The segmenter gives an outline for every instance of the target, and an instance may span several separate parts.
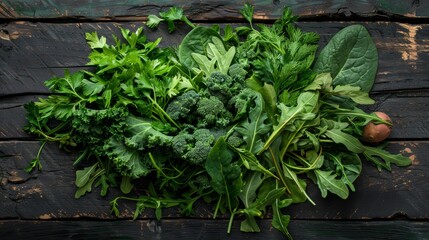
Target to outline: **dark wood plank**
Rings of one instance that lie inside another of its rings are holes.
[[[74,199],[75,188],[74,184],[75,174],[72,164],[73,156],[64,151],[58,149],[57,144],[47,144],[41,156],[43,167],[42,172],[34,174],[27,174],[23,170],[35,155],[40,145],[36,142],[6,141],[0,143],[0,180],[1,185],[0,192],[0,219],[10,218],[31,219],[67,219],[71,218],[116,219],[110,212],[109,201],[119,194],[115,188],[104,198],[99,196],[100,189],[93,189],[93,192],[78,200]],[[316,187],[309,187],[308,192],[317,205],[313,206],[307,203],[292,206],[289,210],[294,219],[359,219],[407,217],[411,219],[429,219],[429,206],[426,202],[429,198],[428,185],[426,174],[429,170],[429,159],[427,155],[429,148],[429,141],[414,141],[412,142],[395,142],[390,145],[390,151],[397,153],[401,152],[413,160],[412,166],[405,168],[393,168],[392,172],[378,171],[370,164],[364,162],[364,169],[361,176],[356,183],[357,192],[351,194],[349,200],[344,200],[331,196],[325,199],[321,199],[319,191]],[[122,213],[121,218],[131,218],[135,207],[133,202],[121,201],[120,206]],[[198,205],[194,218],[211,218],[210,206]],[[180,217],[179,211],[173,209],[164,211],[164,217]],[[148,211],[143,214],[142,218],[153,217],[153,212]]]
[[[2,27],[0,42],[0,81],[2,85],[0,92],[0,97],[37,93],[47,94],[48,90],[44,87],[43,82],[54,76],[62,76],[65,68],[75,71],[84,68],[86,63],[89,49],[85,41],[85,33],[96,31],[101,35],[109,37],[113,34],[119,35],[119,27],[134,29],[143,24],[138,22],[132,23],[85,23],[61,24],[14,22]],[[422,89],[429,89],[429,69],[428,65],[429,59],[429,44],[426,40],[429,36],[429,24],[416,25],[376,22],[378,23],[365,23],[373,37],[379,52],[379,71],[373,91],[390,91]],[[327,22],[323,23],[311,22],[303,22],[298,24],[306,31],[314,31],[321,34],[321,47],[340,29],[354,23],[345,23]],[[182,26],[175,34],[169,35],[164,26],[158,31],[147,31],[149,38],[163,37],[163,46],[170,45],[177,45],[189,29]]]
[[[43,19],[50,18],[62,18],[105,19],[114,19],[144,17],[150,14],[155,14],[172,6],[184,7],[186,13],[191,19],[198,20],[227,20],[236,19],[241,17],[238,11],[243,5],[243,1],[220,1],[210,0],[201,2],[196,0],[186,1],[181,0],[177,1],[168,0],[148,1],[129,0],[120,2],[112,0],[95,1],[87,1],[85,0],[64,2],[59,0],[4,0],[0,7],[0,18],[12,19],[19,18]],[[284,6],[290,6],[296,15],[310,17],[325,16],[347,18],[359,16],[364,17],[382,17],[397,16],[411,18],[425,18],[429,16],[429,7],[426,1],[416,1],[408,0],[404,1],[370,0],[352,1],[354,0],[342,1],[338,0],[332,1],[279,0],[263,0],[261,1],[250,1],[255,7],[256,13],[256,17],[262,19],[270,19],[279,17]]]
[[[390,138],[395,140],[420,139],[428,139],[429,133],[429,108],[429,93],[423,91],[419,92],[392,93],[374,94],[372,97],[376,100],[376,104],[364,108],[367,112],[376,111],[382,111],[390,115],[393,121],[394,125]],[[23,105],[31,101],[37,101],[39,97],[47,97],[43,95],[25,95],[6,98],[0,101],[0,131],[0,139],[11,139],[28,138],[32,137],[24,132],[23,128],[26,124],[26,112]]]
[[[113,239],[169,239],[184,240],[193,239],[206,240],[229,239],[251,239],[255,240],[272,239],[285,239],[282,235],[271,226],[270,220],[263,220],[259,222],[261,229],[261,233],[244,233],[239,231],[239,225],[238,221],[234,224],[230,235],[226,234],[227,220],[199,220],[191,219],[171,220],[162,220],[160,224],[150,220],[126,221],[105,221],[101,222],[87,221],[28,221],[12,220],[0,221],[0,233],[3,240],[30,239],[34,240],[57,239],[80,239],[84,240]],[[293,220],[289,225],[289,229],[294,239],[312,239],[325,240],[338,239],[359,240],[363,239],[392,240],[422,240],[429,239],[429,223],[417,221],[320,221]]]

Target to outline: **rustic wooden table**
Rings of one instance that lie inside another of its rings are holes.
[[[0,239],[283,239],[282,235],[270,226],[270,220],[260,220],[262,234],[240,234],[238,221],[229,237],[225,232],[228,219],[212,220],[209,209],[201,206],[193,217],[184,219],[174,210],[164,212],[164,218],[160,224],[153,220],[153,212],[147,212],[136,221],[131,221],[133,205],[125,202],[120,206],[123,213],[118,219],[110,213],[109,200],[120,193],[112,191],[104,199],[96,192],[78,200],[74,199],[74,171],[72,165],[72,158],[53,144],[48,145],[42,155],[43,170],[39,173],[28,174],[23,170],[38,150],[39,143],[21,130],[26,122],[23,104],[49,94],[42,82],[55,75],[62,76],[64,69],[77,70],[85,68],[89,48],[85,41],[84,33],[96,31],[101,35],[119,34],[119,27],[135,28],[142,25],[147,14],[155,14],[172,6],[184,7],[186,15],[201,24],[243,22],[237,10],[242,7],[243,1],[173,1],[169,0],[149,1],[130,0],[126,1],[103,0],[95,1],[79,0],[71,1],[49,0],[0,0]],[[275,0],[271,1],[253,1],[259,21],[268,23],[279,15],[284,5],[291,5],[295,15],[301,16],[299,26],[306,30],[320,33],[322,45],[341,28],[354,23],[364,24],[374,39],[379,52],[379,68],[376,82],[371,94],[377,103],[366,110],[383,110],[393,118],[395,128],[389,140],[389,147],[392,152],[402,153],[412,158],[412,166],[401,169],[394,167],[391,173],[385,171],[379,172],[368,163],[364,163],[364,169],[356,184],[357,191],[346,200],[330,197],[322,199],[316,187],[309,187],[309,193],[318,205],[302,204],[289,208],[292,218],[289,229],[296,239],[429,239],[429,186],[428,182],[429,158],[429,1],[396,0],[334,1]],[[179,30],[175,35],[170,35],[163,26],[160,30],[147,32],[150,37],[163,36],[164,45],[178,44],[188,29]]]

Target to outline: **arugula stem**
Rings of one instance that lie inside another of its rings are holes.
[[[183,175],[184,171],[179,171],[175,169],[175,170],[179,172],[180,173],[176,176],[171,177],[164,173],[163,171],[157,164],[151,153],[149,152],[148,154],[152,164],[159,173],[166,178],[172,180],[177,178]]]
[[[277,161],[276,162],[276,157],[273,151],[270,146],[269,151],[270,153],[274,164],[277,172],[281,181],[285,187],[288,193],[291,194],[291,192],[284,178]]]
[[[84,157],[88,155],[89,151],[89,150],[88,146],[87,148],[85,148],[84,152],[77,158],[76,159],[73,163],[73,166],[75,166],[79,164],[83,159]]]
[[[218,211],[219,210],[222,198],[222,195],[219,195],[219,198],[215,207],[214,213],[213,215],[213,219],[216,219]]]
[[[231,232],[233,222],[235,214],[237,213],[235,212],[231,213],[231,215],[229,221],[227,230],[227,234],[230,234]]]

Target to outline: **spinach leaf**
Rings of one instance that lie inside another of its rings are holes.
[[[237,162],[233,162],[233,152],[230,151],[224,137],[220,137],[213,147],[208,156],[205,166],[206,171],[210,175],[211,179],[211,184],[213,188],[218,194],[226,196],[229,209],[232,211],[237,203],[237,198],[242,188],[242,182],[241,169]]]
[[[197,62],[196,62],[192,56],[192,53],[195,53],[205,55],[206,48],[208,43],[212,42],[212,38],[215,37],[221,39],[221,36],[214,30],[210,28],[200,26],[195,28],[187,34],[181,43],[178,49],[178,53],[179,61],[185,66],[189,69],[191,69],[198,66]]]
[[[363,25],[352,25],[343,29],[333,36],[329,43],[323,48],[314,65],[314,70],[319,73],[329,72],[332,76],[334,86],[339,85],[348,85],[359,86],[363,92],[369,92],[373,86],[378,66],[378,55],[376,47],[370,35]]]

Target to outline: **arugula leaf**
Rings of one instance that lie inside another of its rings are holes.
[[[319,90],[325,94],[338,97],[349,98],[356,103],[361,104],[372,104],[375,102],[369,96],[367,92],[363,92],[359,86],[347,85],[338,85],[333,88],[332,83],[333,85],[333,80],[330,73],[319,73],[315,78],[313,82],[308,85],[305,89],[306,91],[313,90]]]
[[[400,154],[393,154],[385,150],[384,150],[382,145],[375,147],[368,146],[364,146],[364,151],[363,153],[366,158],[370,161],[374,163],[379,170],[381,170],[381,168],[385,168],[385,169],[390,171],[391,169],[391,163],[392,163],[398,166],[408,166],[411,164],[411,160],[408,158]]]
[[[133,184],[131,182],[131,178],[128,176],[123,176],[122,179],[120,186],[120,189],[122,193],[126,194],[130,193],[133,188]]]
[[[76,171],[76,179],[75,183],[77,187],[77,189],[75,193],[75,198],[79,198],[86,194],[87,192],[91,192],[95,181],[106,173],[106,170],[101,167],[100,167],[98,163],[95,163],[95,164],[82,170],[80,170]]]
[[[263,98],[261,94],[253,91],[254,96],[255,96],[252,100],[252,106],[249,111],[248,118],[243,120],[238,126],[233,129],[243,135],[243,139],[246,143],[246,149],[253,153],[258,153],[262,149],[264,144],[261,138],[271,130],[271,126],[266,123],[268,117],[265,111]]]
[[[340,143],[344,145],[349,151],[356,153],[360,153],[364,152],[365,148],[360,142],[360,141],[353,136],[338,129],[330,129],[325,132],[325,135],[330,138],[336,143]]]
[[[85,169],[76,171],[76,178],[75,185],[78,187],[83,187],[89,181],[90,177],[95,171],[98,165],[97,163],[89,167],[83,168]]]
[[[343,199],[347,198],[349,194],[349,191],[345,183],[339,179],[337,179],[337,175],[332,171],[328,171],[316,170],[314,172],[317,179],[317,184],[321,192],[322,197],[326,198],[327,194],[327,190],[337,195]]]
[[[315,114],[313,113],[317,107],[319,96],[318,92],[302,92],[298,98],[297,102],[297,106],[293,107],[288,107],[281,103],[277,106],[281,109],[281,114],[279,120],[278,119],[279,124],[275,126],[273,131],[268,139],[265,144],[262,150],[267,150],[274,140],[296,119],[310,120],[315,118]]]
[[[243,166],[253,171],[259,171],[264,173],[276,179],[278,179],[278,177],[274,175],[271,171],[265,168],[259,161],[253,153],[252,153],[248,150],[240,148],[237,148],[230,146],[239,156],[242,162]]]
[[[288,206],[293,203],[293,199],[287,199],[281,200],[277,198],[272,205],[273,214],[273,218],[271,223],[274,228],[275,228],[284,234],[288,239],[292,239],[292,237],[288,230],[288,226],[290,222],[290,216],[288,215],[283,214],[281,210],[282,209]]]
[[[336,154],[336,155],[325,153],[327,155],[332,159],[336,167],[336,169],[337,173],[341,175],[341,180],[349,187],[351,191],[355,191],[355,187],[354,187],[353,183],[361,173],[362,165],[361,161],[358,155],[357,154],[353,154],[345,153],[341,152],[343,153]]]

